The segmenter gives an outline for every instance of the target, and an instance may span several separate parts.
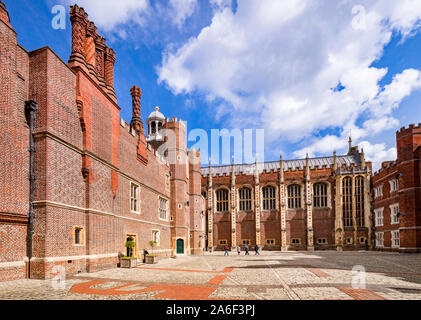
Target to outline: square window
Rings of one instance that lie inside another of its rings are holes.
[[[251,241],[247,239],[243,239],[242,242],[243,245],[247,245],[245,244],[250,245]]]
[[[353,243],[353,239],[349,237],[347,238],[346,239],[346,243],[349,245]]]
[[[320,238],[317,240],[318,244],[327,244],[328,243],[326,238]]]
[[[221,245],[227,245],[228,243],[228,241],[226,240],[220,240],[219,243]]]
[[[297,238],[293,238],[292,240],[291,238],[291,244],[298,245],[301,243],[301,239]]]
[[[266,244],[270,246],[271,245],[275,245],[275,243],[276,243],[274,239],[267,239],[266,242]]]

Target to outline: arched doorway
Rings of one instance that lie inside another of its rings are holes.
[[[182,239],[178,239],[177,242],[177,254],[184,254],[184,240]]]

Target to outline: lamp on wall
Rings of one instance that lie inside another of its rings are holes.
[[[398,219],[400,216],[405,217],[406,215],[406,213],[404,212],[398,212],[397,215]]]

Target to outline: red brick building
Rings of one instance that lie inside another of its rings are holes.
[[[421,252],[421,165],[420,161],[421,151],[421,123],[417,126],[411,125],[407,128],[402,128],[396,133],[397,141],[397,159],[393,161],[384,162],[381,169],[373,175],[374,216],[373,218],[376,231],[376,248],[380,250],[385,250],[405,252]]]
[[[348,250],[363,248],[372,244],[371,205],[370,201],[371,163],[366,163],[363,152],[359,152],[357,147],[352,147],[351,142],[348,155],[320,158],[284,161],[261,163],[202,168],[202,194],[207,200],[207,209],[208,247],[221,250],[225,245],[232,247],[256,244],[267,250],[323,250],[327,249]]]
[[[68,63],[63,62],[48,46],[29,53],[17,43],[17,35],[12,26],[5,6],[0,0],[0,268],[0,281],[27,277],[36,278],[51,278],[56,265],[64,266],[68,274],[116,267],[120,256],[126,253],[125,243],[130,236],[136,244],[134,255],[141,259],[144,250],[152,251],[149,242],[154,239],[157,243],[152,252],[162,257],[169,257],[178,254],[200,254],[204,246],[204,220],[201,188],[200,153],[186,148],[186,128],[182,120],[166,119],[156,110],[147,121],[149,132],[145,132],[141,111],[141,90],[134,85],[131,89],[133,104],[133,115],[130,125],[120,118],[120,110],[114,91],[114,69],[115,55],[83,9],[77,6],[71,7],[72,36],[72,52]],[[35,145],[33,202],[30,201],[29,174],[29,128],[25,113],[25,102],[30,100],[38,105],[33,135]],[[160,140],[155,131],[155,125],[170,132],[174,137],[173,141]],[[32,202],[34,209],[32,247],[29,241],[28,214]],[[168,145],[165,152],[157,151],[164,143]],[[32,248],[32,259],[27,258]]]

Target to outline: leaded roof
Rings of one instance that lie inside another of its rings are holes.
[[[332,155],[331,157],[309,158],[309,166],[311,170],[315,169],[316,167],[321,168],[325,166],[327,168],[332,168],[334,163],[334,158]],[[300,159],[296,160],[283,160],[283,167],[284,171],[304,170],[306,165],[306,159]],[[353,154],[354,155],[337,156],[337,162],[339,168],[343,166],[350,167],[353,163],[356,167],[360,165],[360,160],[357,155]],[[280,166],[280,161],[271,161],[273,162],[258,163],[258,171],[260,175],[263,171],[270,172],[270,171],[279,172]],[[255,163],[250,164],[235,164],[235,175],[246,174],[255,174]],[[213,176],[231,175],[232,165],[226,165],[222,166],[212,166],[212,170]],[[203,167],[201,170],[202,176],[207,177],[209,174],[209,167]]]

